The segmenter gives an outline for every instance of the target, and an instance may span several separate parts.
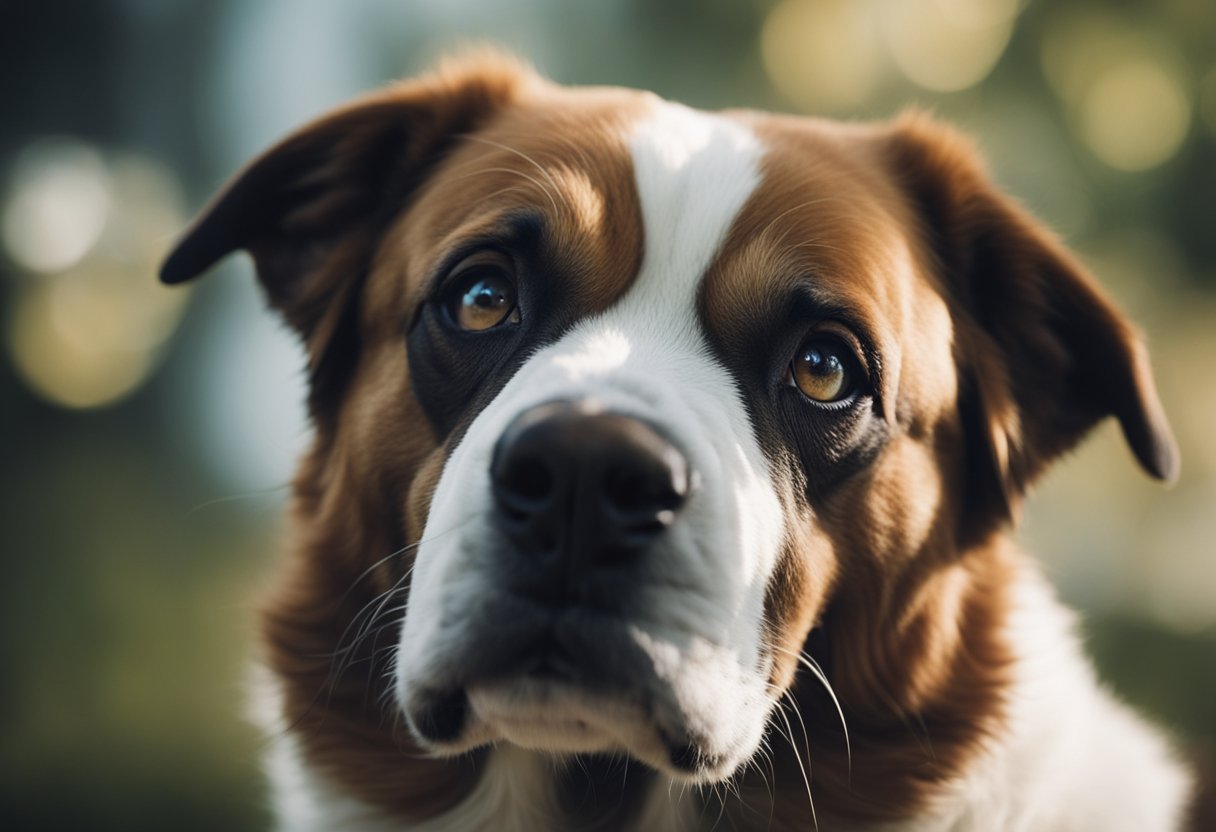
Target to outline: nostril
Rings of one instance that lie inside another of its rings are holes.
[[[690,493],[691,470],[684,454],[645,420],[624,414],[607,412],[575,402],[549,402],[521,412],[502,432],[491,459],[491,478],[499,528],[518,551],[529,558],[529,569],[546,570],[565,584],[578,583],[588,568],[612,564],[614,569],[643,551],[673,526]]]
[[[440,692],[434,691],[420,697],[411,711],[410,720],[416,734],[426,742],[438,743],[455,741],[463,731],[468,716],[469,706],[466,692],[461,689]]]
[[[537,526],[532,531],[532,541],[538,553],[551,553],[557,550],[558,546],[558,539],[555,533],[550,529],[543,526]]]
[[[652,517],[659,514],[668,523],[685,501],[688,493],[688,477],[683,457],[674,452],[668,455],[640,456],[626,460],[611,467],[604,473],[601,486],[604,498],[609,506],[624,515],[646,514]]]
[[[510,467],[503,478],[503,484],[515,495],[531,501],[543,501],[551,495],[554,489],[555,480],[552,470],[544,461],[537,457],[517,459]]]
[[[629,513],[651,507],[655,503],[654,494],[655,488],[645,475],[632,470],[615,467],[606,472],[603,482],[603,494],[609,505],[621,512]]]

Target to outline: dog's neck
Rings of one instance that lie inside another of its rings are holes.
[[[895,822],[874,823],[831,817],[820,827],[835,832],[978,832],[995,829],[1031,829],[1058,832],[1171,830],[1183,828],[1179,808],[1186,805],[1191,784],[1161,738],[1100,686],[1081,648],[1073,613],[1061,604],[1033,561],[1023,557],[1015,582],[1006,627],[1014,647],[1011,683],[1003,696],[1005,704],[1000,732],[984,738],[982,750],[965,770],[948,782],[918,816]]]

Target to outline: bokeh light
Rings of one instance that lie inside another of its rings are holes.
[[[72,267],[98,240],[110,209],[110,181],[99,153],[87,144],[69,138],[52,138],[32,143],[16,157],[0,224],[4,245],[10,257],[22,268],[35,272],[57,272]]]
[[[1080,131],[1087,145],[1099,158],[1116,169],[1127,171],[1142,171],[1163,163],[1175,154],[1185,138],[1191,122],[1191,106],[1181,78],[1165,66],[1148,59],[1123,61],[1101,72],[1086,92],[1080,107]]]
[[[1018,10],[1017,0],[888,0],[883,5],[883,31],[894,61],[907,77],[925,89],[941,92],[959,91],[973,86],[981,81],[992,71],[1008,44]]]
[[[1166,162],[1176,154],[1188,134],[1193,114],[1189,83],[1177,47],[1167,38],[1128,19],[1090,8],[1064,11],[1049,19],[1041,44],[1041,63],[1050,85],[1063,102],[1079,138],[1095,156],[1116,170],[1131,172],[1147,170]]]
[[[855,0],[785,0],[772,9],[764,23],[761,36],[761,51],[766,69],[775,86],[794,103],[809,111],[838,111],[859,106],[871,95],[880,79],[884,61],[874,24],[872,4]]]
[[[158,287],[155,268],[192,213],[248,159],[301,123],[360,92],[420,71],[461,43],[486,39],[513,49],[560,82],[636,86],[699,107],[754,106],[871,120],[917,106],[975,136],[999,184],[1065,239],[1145,333],[1164,406],[1182,451],[1182,477],[1170,490],[1140,474],[1113,419],[1053,467],[1028,501],[1017,541],[1040,562],[1065,601],[1082,612],[1083,631],[1104,681],[1190,746],[1216,752],[1216,389],[1211,370],[1216,340],[1216,2],[1067,0],[716,0],[710,3],[433,0],[82,2],[5,3],[0,93],[5,103],[0,142],[0,417],[4,426],[0,617],[6,667],[0,767],[0,829],[249,832],[270,828],[258,762],[263,741],[240,716],[256,627],[250,610],[285,544],[280,518],[294,461],[309,441],[304,350],[266,305],[247,258],[236,255],[188,287]]]
[[[1020,10],[1019,0],[782,0],[767,15],[760,35],[761,55],[772,84],[788,99],[805,110],[833,112],[854,110],[872,101],[879,92],[897,86],[900,75],[920,88],[939,93],[957,92],[977,85],[991,73],[1006,49]]]
[[[91,269],[56,281],[34,285],[16,300],[9,344],[15,365],[28,384],[45,399],[68,407],[87,408],[114,402],[134,389],[151,368],[149,352],[130,343],[128,326],[123,314],[131,299],[116,291],[114,278]]]
[[[152,279],[157,261],[184,217],[178,185],[167,171],[147,159],[128,155],[106,162],[101,153],[78,142],[40,142],[18,157],[14,186],[4,210],[6,251],[16,263],[39,273],[18,282],[6,334],[11,360],[23,380],[45,400],[70,408],[90,408],[115,403],[138,388],[156,365],[160,349],[178,322],[188,293],[165,290]]]

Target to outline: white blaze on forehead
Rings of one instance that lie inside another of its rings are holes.
[[[637,285],[625,300],[634,302],[661,289],[663,295],[678,294],[690,300],[739,211],[760,182],[759,163],[764,150],[751,130],[724,117],[698,112],[678,105],[663,103],[636,128],[630,143],[644,225],[645,260]]]
[[[720,408],[732,427],[733,448],[719,448],[720,453],[737,457],[723,465],[734,477],[734,510],[738,511],[739,539],[751,545],[738,553],[738,573],[729,578],[755,582],[771,553],[773,536],[780,534],[781,518],[772,498],[766,463],[753,438],[746,411],[726,370],[711,358],[697,315],[697,295],[705,275],[742,208],[761,181],[760,164],[765,149],[753,132],[739,122],[663,101],[635,130],[630,143],[644,227],[644,260],[635,284],[623,299],[604,319],[661,344],[667,355],[655,358],[666,363],[688,361],[686,381],[706,380],[706,370],[718,389]],[[587,343],[588,358],[599,344]]]
[[[622,334],[614,331],[606,331],[590,337],[580,352],[554,356],[553,364],[565,371],[570,379],[578,380],[599,375],[624,365],[628,359],[631,351],[630,341]]]

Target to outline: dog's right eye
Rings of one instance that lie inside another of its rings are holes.
[[[788,385],[797,388],[808,400],[825,405],[832,405],[849,399],[857,389],[862,374],[854,351],[841,336],[817,330],[804,339],[786,371],[785,380]]]
[[[513,265],[508,257],[497,252],[485,252],[472,256],[459,264],[444,296],[443,307],[450,322],[461,330],[473,332],[485,331],[504,324],[518,323],[520,319],[516,287],[513,278]]]

